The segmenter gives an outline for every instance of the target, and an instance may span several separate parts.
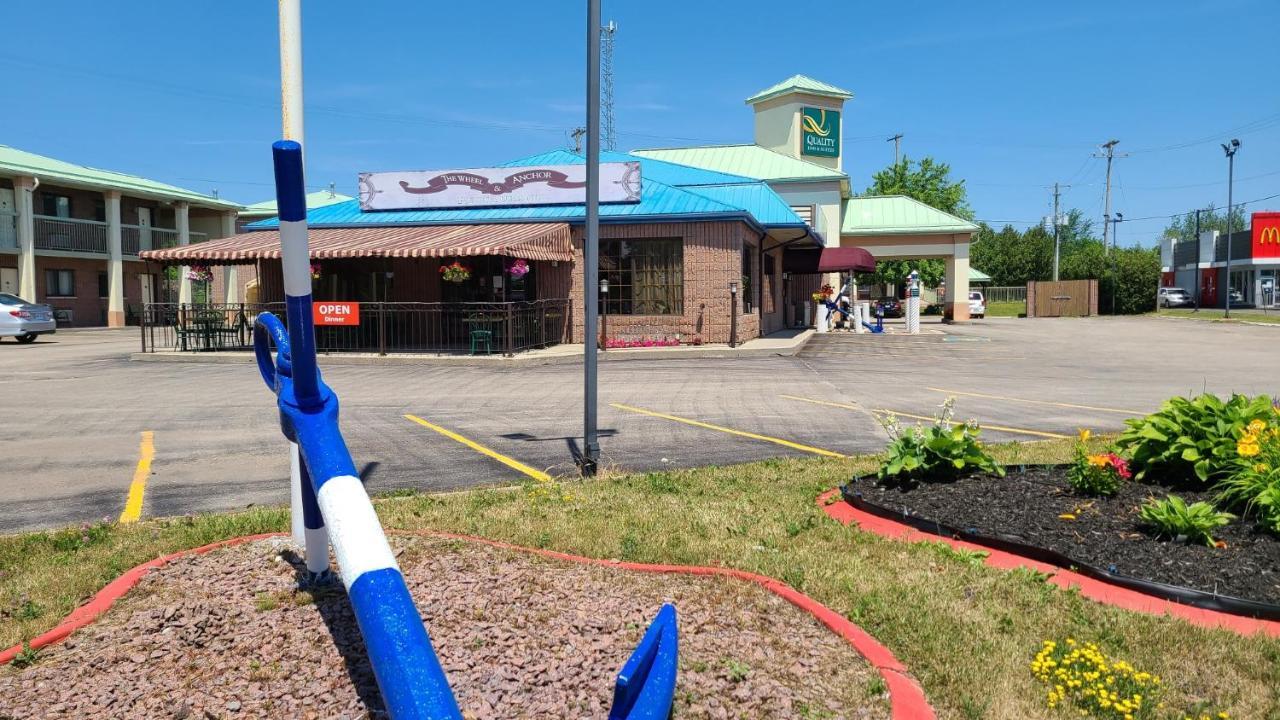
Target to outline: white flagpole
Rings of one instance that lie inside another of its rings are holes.
[[[303,143],[303,90],[301,36],[301,0],[278,0],[282,121],[283,138]],[[302,496],[299,449],[296,443],[290,442],[291,532],[294,543],[299,547],[305,547],[305,532]]]

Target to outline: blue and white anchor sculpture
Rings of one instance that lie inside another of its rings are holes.
[[[357,472],[338,425],[338,398],[321,378],[317,364],[312,313],[311,282],[301,144],[283,139],[273,144],[273,152],[288,327],[272,313],[262,313],[255,320],[254,343],[258,367],[266,384],[276,394],[282,433],[300,447],[302,505],[305,524],[305,560],[310,581],[322,581],[329,576],[329,544],[333,547],[342,581],[345,586],[386,708],[394,720],[462,720],[461,712],[372,505]],[[617,677],[609,720],[664,719],[670,717],[676,679],[678,636],[675,607],[664,605]]]

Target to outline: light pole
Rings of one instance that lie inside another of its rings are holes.
[[[609,282],[607,277],[601,277],[599,282],[600,302],[600,318],[601,328],[600,347],[601,351],[607,351],[607,303],[609,287]]]
[[[730,315],[731,325],[729,346],[735,349],[737,338],[737,319],[738,309],[737,305],[738,289],[738,281],[732,280],[729,284],[729,288],[731,296]]]
[[[600,0],[587,0],[587,83],[586,154],[584,160],[586,168],[585,230],[584,237],[584,444],[581,471],[584,476],[590,477],[596,475],[599,453],[597,418],[597,334],[598,304],[592,296],[592,289],[598,283],[599,207],[600,55]]]
[[[1227,233],[1226,246],[1226,275],[1227,283],[1224,317],[1230,318],[1232,281],[1231,274],[1232,249],[1233,203],[1233,177],[1234,157],[1240,145],[1240,140],[1234,138],[1228,143],[1221,144],[1228,160],[1229,168]]]
[[[1116,270],[1116,259],[1118,252],[1111,255],[1111,314],[1116,316],[1116,287],[1118,280]],[[1118,235],[1118,226],[1123,220],[1123,214],[1118,212],[1108,221],[1112,224],[1111,233],[1111,241],[1113,246],[1117,245]]]

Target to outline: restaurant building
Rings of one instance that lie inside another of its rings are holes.
[[[1225,307],[1228,288],[1233,291],[1231,307],[1280,308],[1280,211],[1252,212],[1249,228],[1228,235],[1215,231],[1203,231],[1199,238],[1186,241],[1170,237],[1161,240],[1162,287],[1179,287],[1197,295],[1201,307]],[[1230,277],[1227,270],[1228,248],[1230,248]]]

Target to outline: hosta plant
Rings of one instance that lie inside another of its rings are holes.
[[[877,476],[881,484],[892,486],[910,486],[919,481],[951,480],[974,472],[988,472],[1003,476],[1005,472],[1002,466],[992,458],[979,441],[981,431],[976,422],[952,423],[954,398],[947,398],[933,424],[927,427],[916,426],[903,429],[895,416],[889,414],[881,418],[881,423],[891,439],[884,462],[880,465]]]
[[[1177,495],[1170,495],[1162,500],[1152,498],[1141,508],[1140,517],[1143,522],[1153,528],[1158,536],[1189,542],[1199,542],[1212,547],[1218,544],[1212,535],[1219,528],[1229,523],[1235,516],[1229,513],[1218,511],[1210,504],[1202,501],[1188,504]]]
[[[1228,473],[1234,466],[1237,441],[1241,430],[1254,420],[1264,420],[1274,414],[1270,397],[1234,395],[1225,401],[1212,394],[1205,394],[1193,399],[1175,397],[1165,402],[1159,411],[1143,418],[1125,420],[1128,427],[1116,441],[1117,448],[1129,457],[1135,479],[1166,483],[1187,482],[1194,486],[1206,487],[1212,480]]]

